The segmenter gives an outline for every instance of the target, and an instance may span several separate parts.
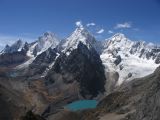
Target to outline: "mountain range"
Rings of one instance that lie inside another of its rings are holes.
[[[129,80],[135,78],[142,77],[149,74],[153,72],[160,62],[160,47],[150,43],[146,43],[145,41],[132,41],[123,34],[122,33],[118,33],[111,37],[105,40],[101,41],[96,40],[94,36],[85,28],[81,26],[76,28],[76,29],[69,37],[64,40],[59,40],[53,33],[49,32],[44,33],[44,35],[38,38],[35,42],[29,43],[25,42],[25,43],[21,40],[19,40],[10,46],[8,45],[2,50],[0,54],[1,58],[0,62],[0,66],[4,65],[8,66],[16,64],[16,69],[22,69],[37,63],[43,65],[44,62],[46,68],[42,70],[42,74],[47,75],[45,74],[53,67],[56,60],[63,54],[69,57],[72,52],[78,48],[79,44],[82,44],[87,47],[88,50],[91,51],[95,50],[95,52],[99,55],[103,65],[105,68],[105,73],[109,72],[113,74],[118,72],[119,76],[117,79],[117,84],[121,84],[125,80]],[[6,59],[11,56],[11,59]],[[41,62],[40,59],[44,59]],[[43,75],[40,77],[44,77]],[[18,57],[13,57],[16,56]]]
[[[101,101],[98,109],[104,109],[105,104],[110,104],[105,102],[111,99],[105,96],[111,96],[116,94],[124,96],[122,99],[126,99],[130,97],[128,92],[126,94],[113,92],[116,91],[127,91],[129,89],[127,84],[131,82],[136,81],[139,86],[142,86],[137,79],[141,79],[146,76],[153,73],[160,64],[160,46],[148,43],[144,41],[133,41],[128,38],[122,33],[118,33],[105,40],[97,40],[84,26],[78,26],[72,34],[68,38],[61,40],[56,37],[56,35],[50,32],[45,33],[35,41],[31,43],[24,42],[20,39],[11,46],[7,45],[0,53],[0,84],[1,94],[0,103],[5,105],[10,114],[4,111],[3,115],[12,116],[7,120],[23,115],[26,111],[31,110],[46,117],[47,117],[52,113],[57,113],[61,107],[67,103],[82,99],[95,99]],[[12,101],[8,104],[5,100],[9,100]],[[134,90],[140,90],[137,86]],[[117,109],[112,107],[111,111]],[[155,72],[156,76],[159,73]],[[18,107],[19,110],[15,112]]]

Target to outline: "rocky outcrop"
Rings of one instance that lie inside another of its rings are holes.
[[[25,116],[23,116],[19,119],[22,120],[46,120],[44,118],[39,115],[34,114],[32,111],[28,111]]]
[[[160,64],[160,55],[159,53],[155,61],[156,64]]]
[[[159,117],[160,106],[159,99],[160,101],[159,95],[160,97],[160,81],[159,83],[160,77],[160,67],[158,67],[154,73],[146,77],[132,81],[132,82],[124,84],[118,91],[122,91],[120,92],[116,92],[106,97],[99,105],[99,106],[101,109],[105,109],[106,112],[114,112],[118,114],[123,114],[124,116],[124,120],[128,119],[129,120],[158,120],[160,116]]]
[[[118,55],[117,57],[116,55],[116,61],[115,59],[114,63],[117,67],[118,63],[119,65],[122,60],[120,55]]]
[[[103,66],[99,56],[95,50],[93,48],[89,50],[84,44],[80,42],[78,45],[78,48],[72,51],[69,56],[66,56],[66,55],[62,53],[57,59],[52,69],[51,69],[46,77],[47,83],[53,84],[58,81],[56,80],[62,81],[63,84],[69,84],[75,82],[73,81],[77,81],[80,85],[80,94],[84,97],[90,96],[91,99],[99,94],[97,93],[104,92],[104,87],[105,79]]]
[[[12,66],[21,64],[27,60],[28,60],[28,56],[27,58],[25,51],[21,51],[21,52],[7,53],[0,55],[0,66]]]
[[[53,62],[54,64],[54,61],[58,53],[59,52],[55,49],[52,49],[50,48],[38,56],[36,58],[29,66],[28,73],[29,76],[37,75],[42,76],[43,73],[48,69],[49,69],[49,67]]]

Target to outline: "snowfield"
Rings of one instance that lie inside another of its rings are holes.
[[[141,58],[138,57],[134,55],[129,55],[131,56],[122,58],[122,61],[117,67],[114,63],[114,59],[108,55],[107,54],[103,54],[100,56],[104,66],[105,66],[105,70],[108,72],[118,72],[119,74],[119,78],[117,84],[118,85],[122,84],[123,82],[127,80],[131,80],[135,78],[143,77],[150,74],[154,72],[154,71],[159,65],[160,64],[155,64],[155,61],[153,60],[149,60]],[[131,78],[130,76],[129,78],[129,74],[132,74]],[[123,69],[119,68],[122,67],[123,67]]]

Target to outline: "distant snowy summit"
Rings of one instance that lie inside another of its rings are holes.
[[[160,47],[159,49],[156,45],[152,45],[152,46],[143,41],[132,41],[125,36],[124,34],[118,33],[116,34],[110,38],[102,42],[102,51],[100,55],[104,65],[107,71],[113,74],[116,74],[117,71],[118,75],[118,77],[113,81],[119,81],[116,83],[120,84],[125,81],[132,80],[132,79],[142,77],[147,75],[153,72],[155,69],[160,63]]]
[[[6,46],[1,52],[1,54],[10,53],[19,52],[25,50],[26,50],[27,56],[31,57],[32,56],[36,56],[47,50],[47,49],[51,47],[54,48],[58,45],[59,41],[57,37],[52,33],[51,32],[47,32],[45,33],[41,36],[34,42],[30,43],[25,42],[25,43],[21,40],[16,41],[13,45],[9,46],[10,45],[6,45]]]
[[[12,45],[11,46],[7,45],[5,47],[1,52],[1,54],[6,53],[12,53],[16,52],[21,51],[24,46],[25,45],[23,41],[19,39],[18,41],[17,41]]]

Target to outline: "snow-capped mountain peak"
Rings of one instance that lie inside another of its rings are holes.
[[[124,52],[128,51],[129,52],[131,48],[134,43],[134,42],[128,39],[125,35],[121,33],[118,33],[116,34],[108,39],[107,39],[104,41],[102,47],[103,45],[103,51],[102,49],[103,53],[107,53],[113,51],[111,52],[115,51],[117,52],[120,51],[124,51]]]
[[[53,37],[54,35],[52,32],[48,31],[44,33],[43,36],[48,37],[49,36]]]
[[[108,39],[108,43],[111,44],[119,44],[123,46],[127,43],[131,43],[132,41],[129,40],[125,35],[121,33],[118,33],[116,34],[110,38]]]
[[[104,40],[103,49],[101,54],[101,58],[104,65],[106,69],[106,71],[111,72],[111,73],[118,72],[119,76],[117,85],[118,84],[120,84],[127,80],[131,80],[134,78],[142,77],[149,74],[153,72],[160,62],[155,62],[158,61],[159,61],[160,51],[158,52],[154,52],[154,46],[148,45],[146,42],[142,41],[132,41],[125,36],[124,34],[118,33],[113,36],[105,41]]]
[[[32,55],[36,56],[47,50],[47,49],[51,47],[54,48],[58,45],[59,41],[59,40],[56,36],[56,35],[50,32],[46,32],[41,36],[40,36],[36,42],[32,43],[32,45],[31,45],[27,54],[29,55],[27,56],[34,56]]]
[[[39,37],[38,41],[37,42],[40,49],[42,48],[43,49],[48,49],[50,46],[55,47],[59,42],[59,41],[55,34],[54,34],[50,32],[46,32],[42,35],[44,36]]]
[[[86,29],[82,26],[78,26],[72,34],[67,38],[62,46],[63,52],[67,52],[65,51],[70,50],[76,49],[79,43],[80,42],[81,42],[89,48],[92,46],[95,46],[93,45],[97,42],[96,41],[92,34]]]
[[[109,39],[111,39],[111,40],[119,42],[119,41],[126,40],[127,39],[125,35],[122,33],[117,33]]]

